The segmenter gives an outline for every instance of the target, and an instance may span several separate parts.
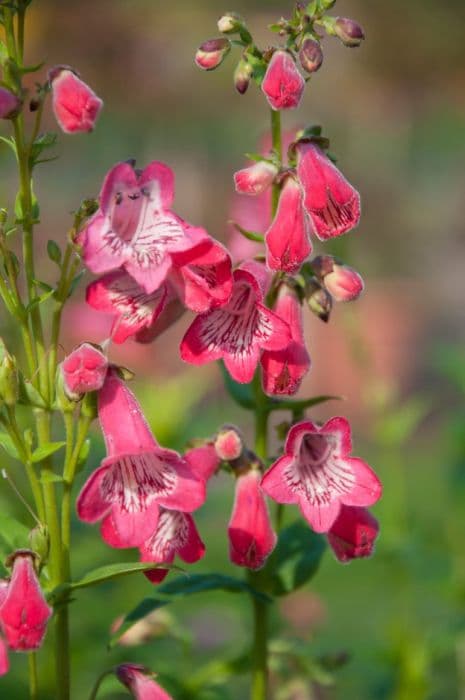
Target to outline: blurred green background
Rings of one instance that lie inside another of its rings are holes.
[[[358,19],[368,38],[359,50],[344,49],[337,40],[326,40],[324,65],[312,79],[300,110],[283,117],[286,130],[310,123],[322,123],[343,171],[362,193],[363,213],[361,226],[332,247],[365,276],[366,294],[354,307],[337,308],[328,327],[309,317],[306,330],[313,366],[302,392],[343,394],[347,401],[327,405],[311,413],[318,420],[339,412],[353,419],[356,449],[381,475],[386,491],[375,512],[382,525],[375,557],[343,566],[327,553],[316,579],[276,607],[273,620],[276,653],[286,645],[300,649],[301,664],[278,653],[272,657],[277,700],[465,700],[465,362],[463,351],[465,136],[465,3],[461,0],[393,0],[386,2],[339,0],[334,13]],[[217,72],[204,74],[192,61],[197,45],[216,34],[216,20],[225,9],[241,11],[263,44],[273,40],[265,25],[290,12],[290,2],[239,0],[232,7],[216,0],[161,2],[154,0],[35,0],[31,6],[28,33],[28,61],[73,65],[106,103],[94,135],[59,138],[59,159],[40,170],[36,190],[41,206],[40,240],[64,240],[74,210],[83,197],[97,195],[104,174],[115,162],[134,156],[140,165],[159,158],[176,170],[176,212],[225,242],[231,233],[226,222],[240,207],[233,196],[232,175],[267,130],[267,112],[262,96],[254,87],[242,98],[232,88],[233,57]],[[159,673],[161,682],[180,700],[178,679],[197,679],[201,665],[221,658],[236,659],[246,653],[250,630],[249,600],[233,595],[208,593],[181,600],[159,612],[151,641],[129,648],[105,649],[110,624],[154,590],[141,575],[80,592],[73,606],[75,698],[86,698],[98,672],[122,660],[145,663]],[[251,418],[225,399],[217,367],[194,369],[183,366],[176,349],[189,318],[184,318],[155,345],[139,347],[130,342],[112,356],[137,371],[136,389],[160,442],[182,450],[189,438],[212,435],[220,422],[237,422],[247,433]],[[223,476],[214,480],[207,504],[198,514],[199,529],[207,545],[207,557],[192,569],[242,575],[228,563],[226,529],[234,485]],[[110,550],[100,542],[98,528],[75,523],[74,568],[77,576],[93,566],[137,556]],[[75,301],[65,317],[63,348],[68,352],[78,340],[102,340],[106,334],[100,316],[84,313],[82,302]],[[25,658],[12,654],[12,672],[0,680],[0,698],[27,698]],[[246,697],[247,676],[226,677],[197,696],[236,700]],[[11,152],[0,147],[0,204],[11,206],[16,184]],[[1,512],[18,515],[28,525],[27,516],[5,483],[0,494]],[[103,456],[103,444],[97,430],[89,464],[80,484]],[[55,275],[41,244],[36,250],[43,277]],[[42,666],[43,700],[52,698],[48,667]],[[127,697],[109,680],[100,697]],[[15,331],[2,314],[0,334],[13,339]],[[334,674],[327,671],[330,661],[347,660]],[[211,668],[205,675],[214,682],[217,676]],[[246,671],[246,658],[236,664]]]

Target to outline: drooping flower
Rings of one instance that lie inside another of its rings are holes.
[[[199,507],[205,499],[205,483],[194,474],[187,461],[171,450],[160,448],[147,424],[137,401],[114,370],[110,370],[98,397],[98,414],[107,449],[107,456],[96,471],[91,475],[83,487],[77,501],[77,511],[80,518],[86,522],[92,523],[103,519],[101,528],[102,536],[107,543],[115,547],[141,546],[153,534],[158,524],[159,506],[189,512]]]
[[[231,517],[228,528],[229,548],[231,561],[235,564],[253,569],[257,569],[263,566],[267,558],[275,546],[277,538],[271,524],[268,508],[260,485],[261,475],[259,470],[252,468],[248,472],[238,475],[236,482],[235,500]]]
[[[231,267],[231,259],[226,248],[212,238],[202,228],[185,227],[186,236],[191,240],[192,246],[189,250],[171,254],[173,267],[169,278],[185,306],[195,312],[200,313],[225,304],[231,296],[233,281]]]
[[[287,51],[281,50],[277,50],[273,55],[266,71],[261,87],[272,109],[277,110],[296,108],[299,104],[301,100],[305,86],[305,82],[297,67],[293,58]]]
[[[319,279],[327,290],[336,301],[341,302],[353,301],[357,299],[363,291],[364,287],[363,279],[356,270],[346,265],[337,262],[333,256],[325,255],[321,255],[312,260],[312,268]]]
[[[311,360],[306,348],[303,330],[302,309],[295,292],[286,285],[282,285],[279,291],[274,310],[278,316],[288,323],[291,333],[291,342],[284,348],[277,351],[264,351],[261,360],[263,371],[263,389],[267,395],[294,395],[298,390],[303,378],[310,368]]]
[[[133,696],[137,700],[173,700],[169,694],[155,682],[154,675],[146,667],[135,664],[127,663],[119,665],[116,669],[116,675],[119,681],[130,690]]]
[[[52,89],[52,106],[58,124],[65,133],[89,132],[93,130],[98,117],[103,105],[102,101],[85,82],[83,82],[73,70],[65,66],[57,66],[49,71],[49,79]]]
[[[360,196],[316,143],[300,141],[297,145],[297,174],[304,191],[304,206],[312,221],[314,231],[320,240],[325,240],[342,234],[352,229],[358,225],[360,217]]]
[[[108,367],[108,358],[98,349],[89,343],[82,343],[69,354],[62,363],[61,366],[65,391],[70,398],[77,399],[83,394],[93,391],[97,391],[102,388],[106,375]]]
[[[161,507],[157,527],[151,537],[140,547],[141,561],[148,562],[172,564],[176,554],[186,563],[194,563],[203,557],[205,553],[205,547],[199,535],[192,515],[175,510],[168,510]],[[160,568],[144,572],[146,577],[153,583],[161,583],[168,573],[170,569]]]
[[[382,489],[380,481],[368,465],[359,458],[349,456],[352,448],[350,426],[346,418],[336,417],[331,419],[320,428],[310,421],[303,421],[296,424],[289,431],[285,444],[285,454],[274,463],[262,479],[262,488],[268,495],[279,503],[298,504],[303,515],[316,532],[328,532],[337,518],[342,505],[353,506],[370,506],[380,498]]]
[[[170,285],[163,283],[160,287],[150,294],[146,293],[134,279],[125,270],[119,270],[109,273],[91,283],[86,289],[86,301],[92,308],[104,312],[114,314],[115,318],[111,333],[112,340],[116,343],[123,343],[128,337],[136,336],[145,329],[150,329],[156,322],[169,303],[177,297]]]
[[[100,208],[81,233],[79,239],[85,264],[92,272],[99,274],[123,267],[147,293],[151,293],[163,283],[172,266],[170,253],[183,251],[192,247],[192,241],[185,233],[185,223],[171,211],[174,194],[174,175],[169,166],[154,160],[142,172],[138,171],[128,162],[119,163],[110,170],[105,179],[100,195]]]
[[[9,90],[3,87],[0,87],[0,119],[10,119],[14,117],[20,111],[21,107],[21,100],[13,93]]]
[[[227,369],[236,381],[246,383],[251,381],[263,349],[275,350],[284,347],[289,343],[290,335],[288,325],[275,314],[263,305],[264,289],[260,280],[263,275],[263,267],[256,263],[242,266],[234,272],[234,282],[231,300],[224,306],[199,315],[188,329],[181,343],[181,358],[194,365],[200,365],[223,358]]]
[[[272,183],[277,174],[278,170],[276,166],[269,162],[261,160],[253,164],[234,173],[234,179],[236,192],[240,194],[251,195],[253,196],[262,194]]]
[[[11,578],[5,591],[4,585],[0,601],[0,625],[8,644],[9,648],[15,651],[31,651],[40,647],[45,636],[48,622],[53,612],[52,608],[47,604],[34,568],[34,553],[29,550],[18,550],[14,555]]]
[[[327,535],[328,541],[332,549],[338,560],[345,563],[355,558],[369,557],[373,551],[375,541],[379,532],[379,525],[377,520],[366,508],[358,507],[342,506],[339,515],[331,527]]]
[[[291,274],[297,272],[302,264],[311,252],[309,220],[303,206],[303,192],[298,182],[292,177],[288,177],[285,181],[280,197],[277,211],[274,219],[265,236],[266,243],[267,265],[271,270],[281,270]]]
[[[222,62],[231,49],[231,45],[228,39],[224,38],[217,38],[208,40],[202,43],[195,55],[195,62],[199,68],[209,71],[217,68]]]

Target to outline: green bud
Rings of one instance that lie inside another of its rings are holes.
[[[328,322],[332,307],[332,297],[319,283],[316,279],[311,279],[306,282],[305,289],[305,297],[310,310],[319,318],[325,322]]]
[[[42,525],[37,525],[29,534],[29,540],[31,548],[40,558],[41,562],[46,562],[48,557],[49,547],[49,536],[46,527]]]
[[[0,396],[1,398],[7,406],[14,406],[17,402],[19,394],[19,387],[18,372],[16,358],[9,353],[2,339],[0,337]]]
[[[98,414],[97,405],[97,392],[90,392],[86,393],[82,401],[81,414],[86,417],[92,419],[96,418]]]
[[[62,366],[58,366],[56,374],[55,386],[56,390],[56,404],[59,409],[62,413],[73,413],[76,407],[76,403],[80,396],[75,401],[67,395],[65,391],[63,373],[61,367]]]

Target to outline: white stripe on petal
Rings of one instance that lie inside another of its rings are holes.
[[[119,458],[111,465],[102,481],[101,490],[103,499],[108,502],[117,502],[125,511],[132,512],[144,510],[150,502],[159,497],[168,495],[174,491],[178,480],[174,469],[164,462],[160,461],[154,454],[144,453],[143,454],[123,456]]]

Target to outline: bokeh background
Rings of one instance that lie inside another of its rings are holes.
[[[353,420],[357,452],[379,471],[386,491],[375,511],[382,529],[374,558],[342,566],[328,552],[314,581],[282,603],[272,619],[277,648],[296,648],[307,663],[285,664],[276,652],[273,664],[281,688],[275,700],[465,700],[465,377],[464,336],[465,102],[465,3],[461,0],[392,0],[385,2],[338,0],[335,13],[360,20],[368,38],[359,50],[347,50],[335,39],[326,39],[324,67],[313,77],[300,110],[283,116],[286,130],[312,123],[322,124],[343,172],[362,194],[363,214],[360,228],[326,249],[341,255],[364,275],[367,293],[355,305],[336,309],[328,326],[308,317],[306,331],[313,364],[302,394],[327,393],[346,397],[313,411],[315,420],[342,412]],[[290,12],[290,3],[272,0],[237,0],[231,7],[218,0],[159,2],[155,0],[37,0],[31,5],[27,44],[29,61],[73,65],[106,103],[94,135],[59,138],[58,159],[40,170],[36,188],[42,211],[37,257],[43,279],[55,275],[42,244],[49,238],[64,240],[73,211],[84,197],[97,195],[104,173],[117,161],[135,157],[140,165],[159,158],[176,170],[176,212],[225,242],[232,235],[227,220],[250,215],[233,195],[232,172],[244,164],[244,153],[256,150],[269,124],[265,101],[253,85],[243,98],[232,89],[232,56],[218,72],[204,74],[192,62],[197,45],[216,34],[216,19],[225,10],[234,9],[245,15],[254,34],[265,44],[273,40],[265,25]],[[86,698],[98,672],[124,659],[148,664],[175,694],[179,677],[196,678],[201,665],[219,658],[238,659],[237,670],[244,669],[251,621],[247,599],[227,594],[203,594],[177,602],[158,614],[147,643],[107,651],[106,642],[112,622],[154,591],[142,576],[80,592],[73,606],[75,698]],[[183,366],[176,348],[189,319],[185,317],[155,345],[139,347],[129,342],[112,356],[137,371],[136,390],[161,443],[182,449],[188,439],[213,434],[219,422],[234,421],[247,432],[251,418],[226,399],[217,367],[195,369]],[[219,477],[197,519],[209,552],[193,570],[235,573],[228,562],[226,528],[233,484]],[[74,571],[79,575],[92,566],[129,557],[104,547],[95,528],[75,523]],[[86,311],[78,297],[67,312],[62,346],[68,351],[80,340],[103,340],[108,321]],[[239,700],[246,696],[247,675],[229,678],[208,670],[211,685],[195,697]],[[27,698],[25,660],[16,654],[10,674],[0,680],[1,698]],[[11,152],[0,144],[0,204],[11,206],[16,184]],[[6,484],[0,492],[1,511],[28,519]],[[89,465],[81,483],[104,453],[97,431]],[[102,689],[101,698],[126,697],[110,679]],[[42,667],[43,700],[52,698],[48,667]],[[0,322],[1,335],[15,335],[3,313]],[[50,114],[47,127],[56,128]]]

